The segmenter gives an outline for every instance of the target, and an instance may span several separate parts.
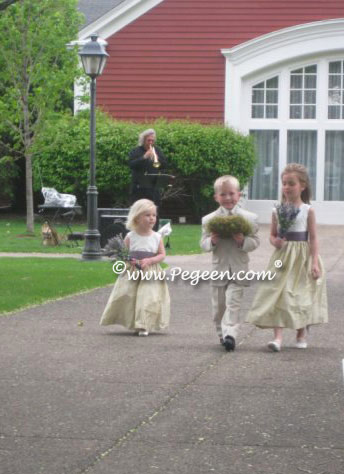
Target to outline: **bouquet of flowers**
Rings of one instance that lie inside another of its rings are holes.
[[[275,207],[276,208],[279,227],[278,231],[278,235],[281,239],[285,237],[289,229],[294,223],[296,218],[300,211],[300,210],[292,204],[281,202],[283,203],[276,204]]]
[[[134,260],[131,256],[130,258],[129,250],[126,246],[122,234],[118,234],[112,238],[108,240],[108,241],[103,251],[103,255],[113,258],[114,261],[118,261],[118,260],[130,263]],[[137,262],[135,265],[136,268],[141,269],[140,265]]]
[[[237,215],[233,215],[231,216],[218,216],[213,218],[208,222],[207,226],[207,230],[210,234],[211,232],[218,234],[220,238],[229,238],[236,234],[241,233],[245,236],[251,234],[253,230],[251,223],[241,216]]]

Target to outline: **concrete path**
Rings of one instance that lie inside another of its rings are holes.
[[[278,354],[268,353],[265,345],[271,337],[270,331],[261,331],[247,325],[243,328],[238,349],[233,353],[226,353],[217,341],[211,320],[208,283],[194,286],[180,280],[170,284],[172,303],[171,327],[168,333],[139,338],[118,327],[103,328],[98,325],[100,314],[112,288],[108,287],[0,317],[0,470],[1,474],[144,474],[148,473],[181,474],[211,473],[230,474],[342,474],[344,470],[344,405],[343,364],[344,354],[343,295],[344,260],[343,227],[320,227],[320,247],[328,272],[330,321],[328,325],[312,329],[307,351],[293,349],[294,333],[287,330],[283,351]],[[179,266],[189,270],[209,269],[209,255],[167,258],[170,267]],[[263,270],[272,249],[267,241],[268,227],[262,226],[262,247],[252,255],[252,269]],[[254,287],[247,290],[243,310],[247,311],[255,291]]]

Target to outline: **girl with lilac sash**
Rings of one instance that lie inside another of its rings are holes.
[[[168,328],[170,315],[170,298],[167,284],[164,278],[155,278],[154,275],[158,275],[163,273],[159,264],[165,257],[165,252],[162,235],[152,230],[156,222],[156,205],[151,201],[144,198],[135,202],[130,209],[126,226],[130,231],[124,240],[130,259],[130,264],[124,272],[118,277],[100,320],[101,325],[118,324],[133,330],[140,336],[148,336],[149,332]],[[150,278],[139,277],[129,278],[133,273],[140,275],[151,274]]]
[[[268,348],[274,352],[280,352],[282,345],[283,328],[296,329],[296,340],[295,347],[299,349],[307,349],[306,329],[312,325],[328,322],[326,283],[325,274],[321,258],[318,253],[318,244],[314,209],[310,205],[310,182],[306,168],[299,164],[292,163],[287,166],[282,173],[282,202],[273,210],[270,237],[270,243],[276,248],[268,264],[268,270],[277,274],[272,281],[267,280],[261,281],[246,320],[262,329],[273,328],[274,334],[274,339],[268,343]],[[280,268],[276,268],[275,261],[279,261],[283,264]]]

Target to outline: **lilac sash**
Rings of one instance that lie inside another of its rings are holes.
[[[136,260],[140,260],[146,258],[148,258],[156,256],[156,253],[144,251],[134,251],[130,252],[130,258],[135,258]]]
[[[297,232],[287,232],[285,237],[287,241],[308,241],[308,231],[301,231]]]

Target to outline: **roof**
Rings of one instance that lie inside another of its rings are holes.
[[[95,1],[91,0],[79,0],[78,4],[78,8],[85,16],[85,22],[82,27],[83,28],[92,23],[96,20],[101,17],[109,11],[118,6],[119,4],[124,3],[125,0],[99,0]]]

